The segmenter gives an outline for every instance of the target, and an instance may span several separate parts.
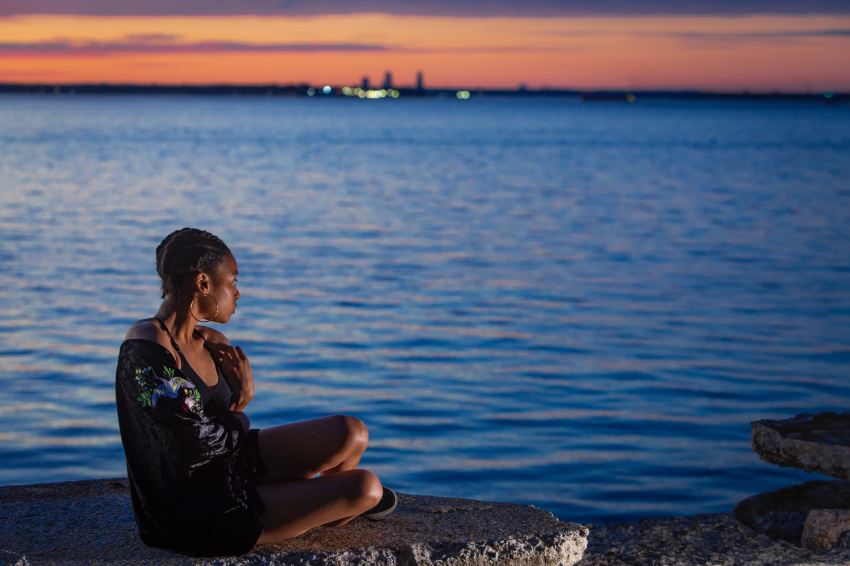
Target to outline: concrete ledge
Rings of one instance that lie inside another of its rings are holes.
[[[549,512],[532,506],[414,495],[399,493],[399,507],[384,521],[355,520],[339,528],[318,528],[282,543],[262,546],[243,556],[197,559],[147,546],[139,539],[132,513],[126,477],[104,480],[92,480],[0,487],[0,563],[17,564],[208,564],[393,565],[550,565],[569,566],[580,561],[587,545],[588,529],[580,525],[561,522]]]

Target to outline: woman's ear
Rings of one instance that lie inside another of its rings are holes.
[[[210,290],[210,281],[209,277],[206,273],[202,272],[196,275],[195,280],[195,289],[202,294],[207,294]]]

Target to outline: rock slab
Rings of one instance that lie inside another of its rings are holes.
[[[250,553],[237,557],[195,558],[147,546],[140,540],[132,513],[127,478],[105,479],[0,487],[0,564],[89,564],[93,563],[179,565],[190,564],[281,564],[346,566],[395,565],[443,565],[570,566],[580,561],[587,545],[588,528],[578,524],[561,522],[551,513],[533,506],[399,493],[399,504],[395,512],[383,521],[371,521],[359,518],[341,527],[313,529],[298,537],[275,544],[257,546]]]
[[[734,515],[743,523],[759,533],[763,533],[775,539],[781,539],[796,545],[804,545],[814,549],[826,549],[826,540],[836,542],[840,536],[832,534],[834,529],[840,529],[839,525],[830,528],[827,523],[832,514],[824,515],[810,519],[813,513],[828,509],[836,511],[843,510],[850,512],[850,481],[834,480],[830,481],[813,481],[753,496],[742,501],[735,507]],[[804,534],[808,525],[809,533],[804,541]]]
[[[824,550],[834,548],[850,548],[850,510],[844,509],[820,509],[811,511],[807,517],[805,522],[801,539],[802,545],[813,550]]]
[[[589,537],[589,545],[579,566],[769,566],[817,566],[836,565],[847,566],[850,562],[850,549],[836,547],[830,550],[816,551],[758,533],[741,523],[730,513],[723,513],[641,520],[622,524],[592,526]]]
[[[817,414],[801,414],[791,419],[779,420],[763,420],[752,422],[752,448],[764,461],[782,466],[796,467],[809,471],[817,471],[841,479],[850,479],[850,413],[821,413]]]

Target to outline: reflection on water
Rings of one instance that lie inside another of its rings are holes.
[[[850,397],[850,243],[846,226],[850,223],[850,115],[845,107],[802,103],[664,102],[629,105],[585,105],[569,100],[398,101],[390,106],[327,100],[179,97],[5,97],[0,98],[0,264],[0,364],[5,386],[0,392],[0,485],[125,475],[114,405],[114,359],[128,323],[154,313],[159,299],[153,250],[165,233],[188,224],[211,230],[230,244],[240,263],[240,310],[224,331],[250,355],[258,391],[248,411],[254,426],[264,427],[337,413],[356,414],[370,426],[370,447],[361,464],[401,491],[535,504],[569,520],[592,521],[726,509],[746,495],[809,477],[759,462],[749,448],[748,421],[814,410],[844,410]]]

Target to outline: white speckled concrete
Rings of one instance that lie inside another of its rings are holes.
[[[0,492],[0,563],[15,564],[238,564],[418,565],[444,564],[449,565],[483,564],[516,565],[572,565],[580,560],[587,544],[587,527],[561,522],[549,512],[532,506],[399,494],[399,505],[394,514],[381,522],[357,519],[339,528],[318,528],[279,544],[261,546],[244,556],[207,559],[196,559],[147,546],[139,539],[132,513],[126,477],[109,480],[91,480],[1,487]]]

